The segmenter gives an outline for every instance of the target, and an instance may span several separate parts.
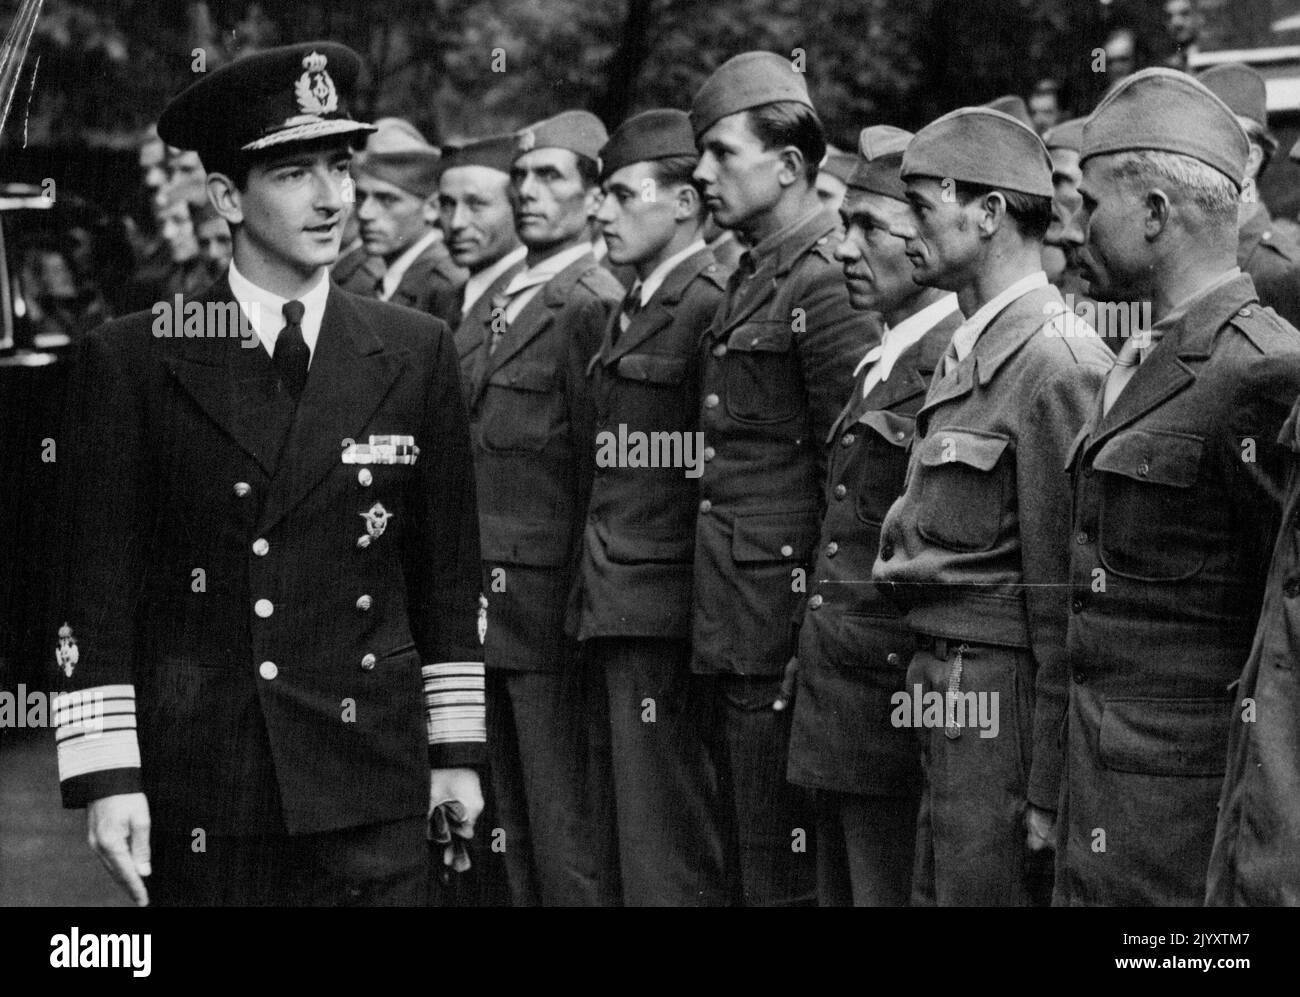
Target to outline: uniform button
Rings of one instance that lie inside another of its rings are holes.
[[[841,442],[842,446],[847,447],[852,446],[856,439],[856,436],[852,433],[847,433],[842,438]]]
[[[780,552],[783,557],[790,557],[793,553],[793,547],[787,543],[780,548]]]
[[[255,602],[254,611],[257,616],[264,619],[270,617],[274,611],[273,603],[269,600],[265,599],[260,599]]]
[[[819,594],[814,594],[809,601],[809,607],[813,610],[820,608],[823,603],[823,597]]]
[[[1242,317],[1250,317],[1252,313],[1250,308],[1244,307],[1237,313]]]
[[[241,498],[245,497],[251,493],[251,486],[246,482],[241,482],[236,483],[233,487],[233,490],[236,497]]]
[[[892,652],[887,655],[886,661],[888,665],[896,667],[901,663],[900,655],[896,652]]]
[[[1080,545],[1086,545],[1089,541],[1088,533],[1080,531],[1076,536],[1076,543]]]
[[[264,661],[259,666],[259,675],[264,679],[269,681],[275,679],[278,674],[278,667],[274,662],[268,661]]]
[[[358,548],[365,549],[371,544],[371,538],[367,535],[362,535],[357,538],[356,544]]]
[[[714,346],[712,352],[715,357],[722,357],[726,355],[728,348],[726,343],[721,342]]]
[[[886,561],[891,559],[894,553],[894,546],[890,543],[886,543],[881,546],[880,555],[881,559]]]
[[[906,433],[903,431],[898,431],[895,435],[895,439],[900,442],[906,439]]]
[[[714,408],[718,405],[720,400],[718,395],[711,393],[705,397],[703,403],[705,408],[710,409]]]
[[[372,472],[367,468],[361,468],[358,473],[358,483],[365,488],[372,484],[373,478]]]
[[[1150,469],[1149,464],[1144,461],[1137,467],[1137,472],[1139,476],[1148,476]]]
[[[842,484],[837,484],[833,491],[834,497],[837,499],[842,499],[846,496],[847,492],[846,486]]]
[[[1288,597],[1293,598],[1300,594],[1300,580],[1294,579],[1289,579],[1284,585],[1284,594]]]
[[[1073,599],[1071,606],[1072,612],[1077,613],[1075,614],[1082,612],[1084,605],[1083,601],[1080,599]]]
[[[369,671],[374,668],[377,660],[374,654],[368,653],[361,659],[360,666],[363,670]]]
[[[269,551],[269,544],[267,540],[263,538],[258,538],[252,545],[252,550],[254,554],[260,557],[266,555]]]
[[[829,557],[834,557],[838,551],[838,544],[834,541],[830,541],[825,548],[826,555]]]
[[[716,452],[714,448],[710,446],[706,446],[703,452],[704,461],[711,461],[716,456]]]
[[[705,499],[699,503],[699,511],[702,513],[707,513],[712,509],[711,500]]]
[[[363,594],[356,600],[356,608],[361,611],[367,611],[372,607],[373,601],[371,596],[367,594]]]

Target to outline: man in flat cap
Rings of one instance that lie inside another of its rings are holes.
[[[842,236],[836,217],[821,207],[813,184],[826,144],[801,74],[774,52],[747,52],[726,62],[707,80],[693,101],[691,119],[701,159],[694,175],[718,224],[741,232],[748,247],[703,340],[701,428],[706,446],[696,534],[693,669],[716,677],[718,753],[727,806],[738,829],[742,902],[754,905],[811,903],[815,895],[814,857],[807,840],[812,818],[805,792],[784,781],[790,714],[774,710],[784,669],[794,653],[794,630],[817,540],[827,434],[851,390],[853,366],[878,337],[876,322],[853,309],[832,252]]]
[[[464,383],[468,387],[483,352],[490,348],[491,303],[524,266],[526,251],[515,230],[510,174],[517,140],[513,135],[498,135],[444,148],[439,167],[437,202],[441,225],[452,261],[470,274],[458,293],[453,324]]]
[[[1300,334],[1259,301],[1251,280],[1236,266],[1237,208],[1250,143],[1231,109],[1191,76],[1157,67],[1134,74],[1105,98],[1085,125],[1082,147],[1083,273],[1096,299],[1149,308],[1152,323],[1146,333],[1126,341],[1067,458],[1074,487],[1067,654],[1049,684],[1069,690],[1064,734],[1066,762],[1057,821],[1056,903],[1187,906],[1202,903],[1230,728],[1256,719],[1231,692],[1246,664],[1264,590],[1264,566],[1278,531],[1284,471],[1294,456],[1276,441],[1300,386]],[[1061,719],[1058,701],[1040,701],[1039,727],[1058,730]]]
[[[727,902],[724,861],[724,823],[708,739],[712,682],[690,671],[693,550],[698,481],[705,457],[698,436],[700,338],[717,309],[728,277],[702,241],[703,203],[691,177],[699,159],[687,113],[659,108],[633,116],[617,129],[600,152],[603,200],[596,216],[613,262],[634,268],[636,280],[611,318],[588,372],[595,415],[596,468],[585,526],[576,607],[576,633],[606,690],[623,902],[629,906],[718,906]]]
[[[809,594],[819,602],[807,606],[799,633],[796,689],[788,768],[788,779],[815,792],[819,905],[826,906],[906,906],[910,897],[921,775],[917,734],[891,723],[894,696],[902,690],[913,639],[895,607],[868,583],[878,547],[880,524],[891,503],[901,493],[917,412],[939,361],[961,319],[955,294],[915,283],[903,240],[890,231],[909,211],[898,169],[912,133],[888,126],[864,128],[841,215],[847,233],[836,249],[854,308],[880,314],[885,334],[856,367],[854,389],[828,435],[829,467],[824,486],[825,507]]]
[[[461,317],[456,313],[460,287],[469,275],[451,260],[438,222],[437,203],[439,152],[402,119],[384,119],[399,124],[387,124],[373,134],[352,168],[355,179],[355,210],[359,225],[359,233],[365,252],[383,262],[383,274],[367,292],[381,300],[427,312],[455,327]]]
[[[916,282],[956,292],[963,316],[918,413],[905,490],[884,519],[873,576],[904,609],[917,646],[908,669],[902,726],[924,726],[924,777],[913,888],[914,903],[947,905],[1025,905],[1037,900],[1042,878],[1050,877],[1046,821],[1025,826],[1031,805],[1051,811],[1060,779],[1055,726],[1033,726],[1033,702],[1059,700],[1060,690],[1045,686],[1041,676],[1058,672],[1068,611],[1069,491],[1060,468],[1112,358],[1083,323],[1074,320],[1041,269],[1042,240],[1050,222],[1053,191],[1049,153],[1031,129],[1005,114],[985,108],[962,108],[936,120],[914,136],[903,157],[901,171],[912,212],[894,231],[906,238]]]
[[[87,338],[76,367],[60,454],[67,549],[59,586],[56,659],[68,690],[56,703],[60,773],[65,804],[86,807],[90,844],[137,903],[220,905],[411,904],[422,902],[428,863],[426,827],[434,805],[446,805],[471,827],[482,804],[475,766],[484,763],[483,679],[477,635],[478,543],[468,433],[450,332],[440,321],[331,287],[326,269],[338,253],[352,143],[371,127],[350,119],[345,108],[361,64],[351,49],[327,41],[265,50],[208,74],[169,103],[158,125],[164,141],[200,152],[213,205],[232,227],[234,256],[226,276],[201,298],[166,303],[109,324]]]
[[[1300,325],[1300,245],[1274,224],[1267,207],[1259,195],[1258,182],[1277,149],[1277,142],[1267,128],[1266,90],[1264,79],[1256,70],[1239,63],[1225,63],[1208,69],[1196,77],[1232,110],[1246,134],[1250,144],[1240,204],[1238,208],[1239,236],[1237,255],[1238,266],[1251,277],[1262,304],[1273,309],[1291,325]]]
[[[517,232],[527,251],[525,267],[494,297],[467,387],[480,508],[487,618],[488,720],[494,797],[505,834],[505,862],[516,905],[577,906],[617,902],[616,878],[609,873],[614,844],[608,818],[607,771],[588,768],[589,737],[604,735],[586,721],[598,708],[587,700],[600,694],[565,627],[565,615],[579,554],[595,449],[586,371],[623,289],[592,255],[588,229],[600,198],[597,156],[609,137],[599,120],[585,111],[565,111],[518,133],[511,170]]]

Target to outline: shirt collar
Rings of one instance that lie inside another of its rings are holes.
[[[287,323],[283,315],[283,306],[289,300],[255,284],[242,274],[232,259],[229,265],[227,276],[233,296],[269,354],[273,355],[276,338]],[[304,340],[313,356],[323,319],[330,286],[327,268],[321,268],[316,284],[299,298],[304,307],[304,316],[301,324]]]
[[[440,237],[440,231],[431,228],[418,240],[410,246],[389,265],[382,278],[383,300],[388,301],[396,291],[407,271],[417,258]]]
[[[517,274],[505,293],[512,295],[525,288],[546,282],[592,251],[589,242],[583,241],[576,245],[556,253]]]
[[[674,268],[691,256],[705,249],[706,245],[702,237],[698,237],[695,241],[677,253],[660,263],[641,285],[640,292],[640,299],[642,306],[648,304]]]
[[[1031,291],[1048,284],[1045,272],[1038,270],[1019,279],[988,301],[961,324],[954,334],[952,342],[958,361],[963,360],[972,350],[976,341],[993,319],[1015,301]]]
[[[466,281],[461,312],[463,317],[470,309],[494,282],[510,268],[523,261],[526,255],[526,247],[520,245],[489,266],[470,276]]]
[[[886,327],[880,343],[869,350],[854,370],[854,377],[869,363],[877,362],[881,381],[887,380],[893,366],[902,354],[959,307],[955,293],[949,293],[909,316],[894,327]]]

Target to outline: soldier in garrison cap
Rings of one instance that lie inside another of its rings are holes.
[[[902,489],[917,412],[945,347],[961,319],[955,294],[915,283],[903,240],[889,231],[909,211],[898,169],[912,133],[889,126],[863,128],[841,215],[847,233],[836,249],[853,306],[882,316],[884,336],[857,364],[853,390],[830,432],[823,515],[810,594],[822,602],[806,608],[800,628],[788,778],[815,791],[819,905],[824,906],[906,906],[910,897],[921,775],[917,734],[891,722],[894,695],[902,691],[913,640],[896,608],[869,583],[883,517]]]
[[[512,897],[517,905],[594,906],[618,902],[607,765],[588,768],[608,758],[599,741],[609,734],[586,719],[600,710],[588,701],[602,692],[565,625],[593,469],[594,434],[586,369],[623,294],[620,285],[593,256],[588,232],[599,202],[598,155],[608,136],[598,117],[575,109],[526,127],[516,136],[511,173],[517,232],[527,251],[525,265],[493,299],[467,389],[482,526],[488,684],[488,721],[494,797],[507,841],[505,859]]]
[[[607,325],[604,339],[588,370],[595,413],[596,468],[585,528],[575,610],[577,635],[606,688],[623,901],[626,906],[718,906],[727,903],[724,860],[725,827],[708,739],[713,679],[690,672],[690,644],[694,531],[699,476],[707,456],[698,440],[700,338],[716,311],[728,278],[702,240],[704,206],[691,176],[699,160],[688,116],[684,111],[656,108],[624,121],[599,153],[604,198],[596,215],[613,262],[633,267],[637,279]],[[653,722],[647,722],[646,700],[653,702]]]
[[[1213,66],[1196,77],[1229,107],[1237,117],[1250,142],[1241,202],[1238,209],[1239,225],[1238,266],[1252,278],[1261,303],[1273,309],[1291,325],[1300,325],[1300,245],[1275,225],[1267,207],[1259,196],[1258,182],[1277,149],[1277,142],[1267,128],[1266,91],[1264,79],[1257,71],[1238,62]]]
[[[485,763],[481,657],[476,632],[478,542],[468,432],[450,333],[441,321],[332,287],[326,270],[338,255],[352,142],[372,129],[346,114],[361,60],[344,45],[313,41],[259,52],[204,76],[169,103],[157,127],[165,142],[197,150],[207,171],[208,197],[233,232],[233,257],[226,275],[204,295],[116,320],[89,336],[76,363],[61,451],[63,517],[69,545],[59,582],[56,659],[67,686],[55,704],[64,803],[86,807],[90,843],[137,903],[208,905],[419,904],[425,895],[429,856],[425,830],[435,805],[460,810],[469,830],[483,804],[475,767]]]
[[[1083,274],[1097,300],[1139,310],[1149,302],[1151,327],[1126,341],[1067,458],[1074,493],[1066,654],[1039,683],[1054,695],[1040,698],[1038,727],[1064,732],[1065,770],[1056,822],[1057,904],[1192,906],[1203,901],[1230,729],[1248,718],[1231,691],[1246,665],[1264,590],[1264,566],[1280,523],[1284,470],[1295,461],[1289,448],[1278,444],[1279,431],[1300,389],[1300,334],[1259,301],[1251,279],[1236,266],[1237,210],[1250,144],[1232,110],[1198,81],[1178,71],[1155,67],[1133,75],[1111,92],[1085,124],[1082,147]]]
[[[815,185],[818,196],[827,211],[838,213],[843,202],[847,188],[847,182],[856,164],[856,157],[852,154],[844,152],[829,146],[826,155],[819,167]]]
[[[1079,163],[1079,153],[1082,137],[1083,119],[1071,119],[1054,127],[1043,136],[1052,164],[1053,200],[1052,220],[1044,237],[1042,260],[1049,281],[1060,290],[1069,309],[1086,320],[1096,316],[1096,306],[1087,295],[1087,287],[1079,272],[1078,253],[1085,239],[1079,221],[1078,210],[1081,204],[1078,187],[1082,175]],[[1089,322],[1113,351],[1118,351],[1122,342],[1121,338],[1109,334],[1113,331],[1107,323]]]
[[[964,320],[955,332],[918,413],[905,490],[885,516],[873,576],[902,606],[916,641],[898,723],[924,727],[923,784],[912,900],[921,905],[1023,905],[1045,901],[1051,872],[1047,821],[1026,822],[1031,805],[1051,812],[1056,802],[1060,763],[1055,726],[1033,726],[1034,697],[1058,697],[1040,678],[1059,671],[1067,613],[1068,489],[1060,469],[1112,358],[1084,322],[1075,322],[1041,268],[1042,239],[1050,223],[1053,191],[1049,153],[1032,129],[996,110],[963,107],[922,128],[907,147],[900,170],[912,212],[893,230],[906,239],[918,283],[956,292]]]
[[[439,166],[437,202],[441,224],[452,260],[470,274],[460,290],[455,309],[456,342],[465,386],[470,385],[475,367],[481,362],[481,352],[489,348],[491,331],[489,327],[491,304],[524,266],[526,251],[515,230],[510,174],[517,142],[514,135],[499,135],[445,147]]]
[[[741,232],[748,247],[703,340],[701,429],[710,459],[704,464],[696,532],[693,669],[716,677],[716,736],[726,804],[738,830],[742,901],[754,905],[811,903],[815,895],[814,851],[792,850],[792,834],[812,826],[807,793],[785,782],[790,713],[772,709],[779,698],[783,671],[794,654],[794,622],[800,612],[818,530],[827,434],[851,390],[853,366],[878,338],[878,323],[853,309],[833,252],[842,235],[837,218],[820,205],[814,185],[826,144],[802,75],[774,52],[748,52],[725,62],[697,92],[690,114],[701,161],[694,174],[717,223]]]
[[[431,314],[456,327],[460,317],[457,311],[460,289],[469,275],[450,258],[439,223],[436,201],[440,155],[408,121],[384,118],[353,166],[355,182],[355,209],[363,251],[382,262],[382,274],[369,286],[349,289]]]

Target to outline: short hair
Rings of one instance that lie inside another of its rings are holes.
[[[827,147],[823,126],[810,106],[796,101],[778,101],[747,110],[749,127],[766,149],[795,146],[805,159],[805,177],[810,185],[815,183],[820,163],[825,156]]]
[[[1262,155],[1259,170],[1261,176],[1268,166],[1278,147],[1277,141],[1268,130],[1266,126],[1252,119],[1239,116],[1238,120],[1242,125],[1250,142],[1260,147]]]
[[[1001,195],[1005,203],[1007,215],[1013,219],[1021,236],[1031,241],[1042,241],[1052,220],[1052,198],[967,182],[956,181],[955,192],[958,202],[963,206],[994,191]]]
[[[702,195],[701,185],[693,175],[699,161],[697,156],[682,155],[652,160],[655,178],[660,185],[671,186],[689,185]],[[697,202],[697,215],[702,220],[707,212],[701,195]]]
[[[600,187],[600,166],[597,160],[583,154],[574,152],[577,165],[577,173],[585,188]]]
[[[1192,202],[1213,222],[1236,224],[1237,211],[1240,200],[1240,191],[1236,183],[1224,173],[1194,158],[1180,154],[1154,150],[1134,150],[1117,154],[1111,167],[1114,177],[1131,187],[1156,181],[1173,188],[1178,195]]]

